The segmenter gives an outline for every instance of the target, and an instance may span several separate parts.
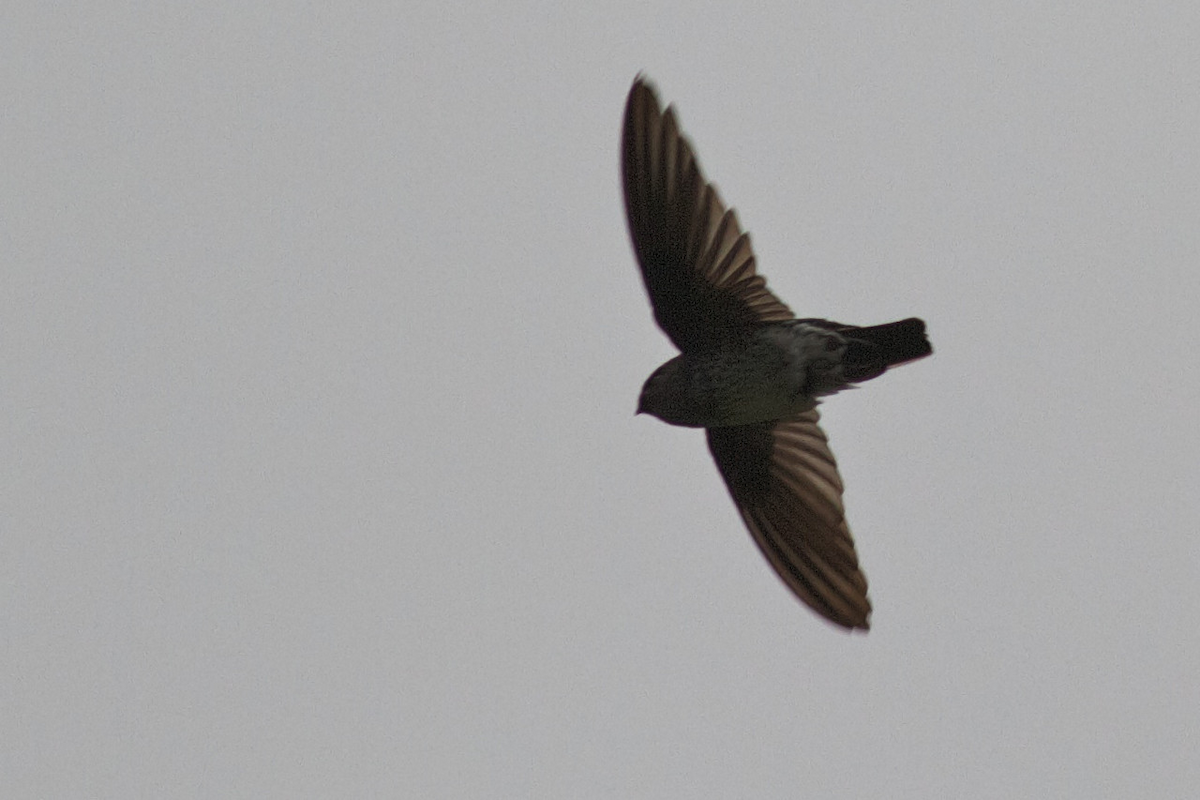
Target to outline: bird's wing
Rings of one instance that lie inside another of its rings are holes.
[[[843,486],[825,436],[818,423],[820,414],[814,409],[783,420],[749,425],[707,429],[709,446],[740,513],[762,552],[785,583],[802,601],[831,622],[847,628],[868,628],[871,606],[867,596],[867,582],[860,568],[842,504]]]
[[[672,107],[663,112],[653,89],[640,75],[631,87],[625,111],[622,147],[622,169],[627,216],[634,247],[659,325],[682,352],[693,351],[738,334],[758,322],[793,319],[790,309],[766,288],[766,279],[757,274],[749,236],[741,231],[735,212],[725,207],[715,188],[705,181],[688,140],[682,135]]]

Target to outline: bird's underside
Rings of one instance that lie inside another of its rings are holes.
[[[663,111],[651,86],[639,75],[630,91],[625,112],[622,148],[623,187],[631,237],[657,322],[682,354],[661,367],[646,382],[638,407],[671,423],[706,428],[710,450],[748,529],[773,568],[796,596],[829,621],[847,628],[868,628],[871,607],[842,504],[842,483],[815,408],[818,397],[882,374],[887,368],[931,353],[922,322],[916,318],[864,328],[819,320],[799,320],[769,289],[757,270],[749,239],[712,185],[706,182],[670,107]]]
[[[638,408],[674,425],[709,428],[748,424],[782,419],[815,408],[819,398],[880,375],[907,355],[887,348],[887,342],[902,335],[907,342],[924,342],[922,322],[911,319],[870,328],[853,328],[821,320],[796,320],[766,323],[751,328],[745,336],[700,351],[684,353],[662,365],[647,379]],[[897,334],[898,329],[907,329],[907,333]]]

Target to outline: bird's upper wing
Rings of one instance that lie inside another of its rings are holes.
[[[707,429],[710,450],[741,514],[754,539],[780,577],[801,600],[829,621],[847,628],[868,628],[871,606],[867,596],[867,582],[860,568],[842,504],[843,486],[825,436],[818,423],[819,413],[814,409],[783,420],[749,425]]]
[[[741,231],[734,211],[725,207],[714,187],[705,181],[688,140],[682,135],[672,108],[662,111],[653,88],[639,76],[631,87],[625,111],[622,147],[622,167],[626,208],[632,240],[658,324],[682,352],[693,351],[738,334],[757,322],[793,319],[790,309],[766,288],[766,280],[757,274],[749,236]]]

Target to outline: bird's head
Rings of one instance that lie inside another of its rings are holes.
[[[689,426],[698,426],[698,411],[688,397],[686,379],[682,369],[682,357],[676,357],[656,369],[644,383],[638,402],[637,414],[647,413],[670,424]]]

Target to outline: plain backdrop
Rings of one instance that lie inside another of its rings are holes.
[[[1200,7],[1185,3],[418,3],[6,3],[0,22],[0,796],[16,798],[862,798],[1187,798],[1200,786],[1200,321]],[[848,636],[809,613],[777,580],[743,528],[698,433],[633,415],[641,381],[673,351],[654,325],[627,238],[617,172],[624,95],[641,70],[677,108],[704,168],[752,234],[762,273],[796,313],[867,325],[917,314],[927,321],[936,354],[827,402],[823,418],[847,485],[846,504],[875,606],[871,633]]]

